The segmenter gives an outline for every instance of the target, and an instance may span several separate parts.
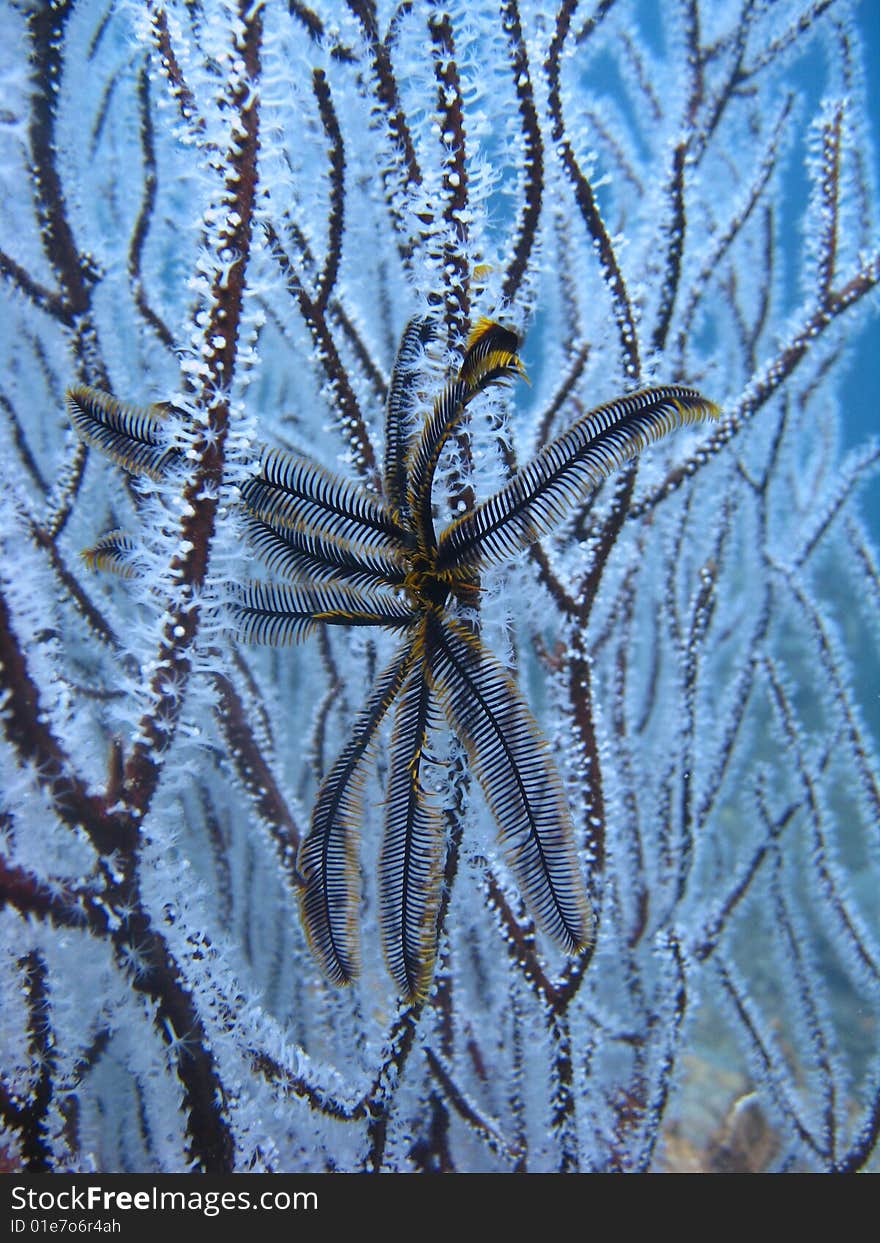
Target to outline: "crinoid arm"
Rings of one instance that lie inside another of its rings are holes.
[[[178,451],[169,445],[166,421],[167,407],[161,404],[139,407],[123,403],[111,395],[86,385],[75,385],[67,390],[66,399],[68,414],[74,428],[85,443],[98,449],[129,474],[147,476],[155,480],[162,478],[172,463],[180,459]]]
[[[411,448],[407,465],[407,507],[420,547],[425,551],[433,549],[435,544],[431,505],[434,476],[443,448],[457,428],[469,403],[490,384],[525,375],[525,369],[517,354],[519,339],[511,330],[485,317],[478,321],[467,340],[464,357],[457,375],[442,391],[435,401],[432,411]]]
[[[528,380],[524,365],[517,354],[521,343],[518,335],[511,329],[487,317],[482,317],[475,324],[467,339],[463,361],[459,373],[459,378],[465,383],[472,394],[479,392],[492,383],[501,382],[518,377]]]
[[[473,633],[456,621],[432,611],[428,618],[426,638],[430,675],[455,735],[461,740],[496,821],[508,863],[534,919],[566,952],[575,953],[592,941],[592,915],[575,848],[573,829],[564,790],[546,741],[519,692],[504,669]]]
[[[422,316],[411,319],[404,330],[391,374],[386,406],[384,464],[383,472],[385,496],[406,524],[408,513],[406,469],[414,425],[417,416],[418,384],[418,365],[425,349],[435,336],[436,329],[433,319]]]
[[[386,550],[378,551],[356,546],[348,542],[322,535],[307,527],[268,523],[248,513],[244,520],[244,530],[248,541],[267,568],[292,582],[316,585],[343,582],[355,588],[397,587],[405,583],[406,565],[399,553]]]
[[[340,479],[314,462],[279,449],[264,448],[260,454],[258,472],[242,486],[242,500],[248,512],[256,518],[274,527],[300,527],[310,531],[316,538],[333,540],[355,548],[363,547],[392,557],[407,545],[406,535],[392,509],[380,498],[352,482]]]
[[[556,527],[589,492],[622,465],[675,428],[718,416],[718,408],[695,390],[675,385],[642,390],[598,407],[579,419],[571,428],[552,441],[501,490],[447,528],[438,540],[437,569],[441,572],[467,567],[484,567],[506,561]]]
[[[89,569],[112,573],[123,579],[135,579],[138,575],[137,546],[134,540],[122,530],[114,529],[103,536],[91,546],[80,553],[82,559]]]
[[[396,597],[378,592],[358,591],[354,587],[337,584],[299,586],[252,582],[239,589],[229,608],[238,638],[245,642],[284,646],[300,642],[322,624],[349,626],[376,626],[396,630],[406,629],[414,623],[417,615]]]
[[[357,928],[358,873],[357,844],[364,811],[363,798],[364,764],[385,715],[399,692],[416,658],[411,642],[401,648],[376,682],[368,701],[356,721],[345,748],[322,783],[313,810],[310,828],[299,849],[298,866],[306,884],[301,892],[301,910],[308,941],[326,977],[334,984],[347,985],[358,975],[360,962]]]
[[[437,948],[437,926],[441,897],[446,834],[442,814],[423,784],[428,734],[438,715],[436,698],[421,655],[425,628],[421,626],[414,644],[421,654],[409,673],[398,698],[391,746],[384,837],[379,862],[379,892],[382,945],[389,970],[402,995],[410,1000],[425,996],[431,984]]]

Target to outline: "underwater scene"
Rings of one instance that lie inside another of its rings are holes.
[[[880,446],[879,7],[864,0],[5,0],[0,15],[0,1165],[3,1173],[880,1172]]]

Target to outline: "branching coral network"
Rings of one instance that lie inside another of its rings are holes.
[[[880,1126],[877,725],[867,685],[876,680],[877,555],[858,492],[878,463],[875,442],[850,447],[842,385],[880,276],[874,177],[856,7],[844,0],[665,4],[653,20],[635,3],[316,4],[58,0],[6,7],[0,154],[12,194],[0,209],[3,377],[0,383],[0,882],[3,1165],[30,1170],[436,1170],[861,1169],[872,1166]]]

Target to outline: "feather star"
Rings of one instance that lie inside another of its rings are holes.
[[[446,841],[442,812],[424,787],[429,735],[443,718],[463,746],[498,826],[505,857],[536,923],[566,952],[575,953],[591,942],[593,922],[565,793],[549,747],[514,681],[459,612],[475,605],[482,571],[503,563],[551,531],[592,488],[649,444],[679,425],[718,416],[717,408],[693,389],[680,386],[653,387],[618,398],[581,416],[493,495],[435,534],[432,489],[440,455],[474,398],[491,385],[525,375],[516,334],[492,320],[480,319],[469,336],[461,365],[418,425],[414,366],[435,332],[431,320],[417,317],[406,328],[392,373],[386,412],[383,496],[342,480],[305,458],[267,447],[259,453],[258,469],[241,490],[247,538],[267,567],[288,581],[244,584],[230,608],[238,636],[245,641],[280,645],[299,640],[322,624],[381,627],[399,635],[399,646],[372,689],[343,750],[320,787],[299,856],[302,916],[310,945],[328,980],[348,984],[359,972],[357,839],[363,816],[364,769],[384,717],[395,707],[379,877],[381,938],[388,968],[400,992],[409,1000],[426,995],[433,976]],[[68,390],[68,412],[79,435],[130,473],[162,477],[179,455],[162,430],[168,407],[133,408],[84,385]],[[132,543],[123,533],[114,530],[84,554],[91,565],[131,575]]]

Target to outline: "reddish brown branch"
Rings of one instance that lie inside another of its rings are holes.
[[[132,829],[107,812],[104,802],[90,793],[61,742],[51,729],[39,689],[30,674],[26,656],[14,629],[6,598],[0,593],[0,684],[11,692],[2,717],[3,732],[16,753],[20,764],[32,766],[36,779],[52,800],[60,819],[72,829],[83,827],[98,853],[109,854],[118,849],[130,848],[134,841]]]
[[[337,278],[341,256],[344,222],[345,194],[345,154],[342,136],[326,75],[322,70],[316,69],[313,74],[313,88],[325,134],[330,144],[330,203],[328,215],[328,248],[324,265],[317,282],[314,301],[314,308],[323,314]]]
[[[502,298],[509,303],[514,301],[524,278],[538,233],[544,189],[544,148],[531,78],[526,42],[523,35],[518,0],[503,0],[501,11],[502,26],[507,35],[511,68],[521,121],[524,173],[521,205],[514,234],[513,253],[507,267],[502,288]]]
[[[142,279],[142,255],[154,212],[157,190],[157,178],[154,135],[152,122],[149,79],[146,66],[142,66],[138,76],[137,91],[141,126],[140,133],[144,164],[144,184],[141,205],[131,238],[128,255],[128,267],[136,304],[143,318],[152,327],[163,344],[170,350],[174,348],[174,338],[167,325],[151,306],[147,298]]]
[[[273,226],[267,223],[265,230],[268,243],[283,275],[289,292],[298,304],[300,312],[313,339],[316,352],[332,394],[334,416],[353,455],[356,470],[375,490],[379,490],[379,474],[376,455],[360,405],[340,356],[324,311],[307,291]]]
[[[603,276],[610,293],[619,339],[625,374],[630,382],[638,384],[641,373],[641,362],[634,314],[624,277],[588,178],[583,174],[572,147],[563,114],[561,88],[561,63],[563,51],[578,0],[565,0],[556,16],[554,35],[544,68],[547,75],[549,91],[548,101],[552,125],[552,139],[573,188],[578,208],[597,251]],[[611,3],[606,0],[593,20],[598,22],[611,7]]]
[[[234,376],[257,189],[257,158],[259,139],[259,100],[254,88],[259,80],[262,21],[260,10],[246,18],[243,4],[242,17],[246,25],[242,52],[244,71],[233,86],[231,104],[240,117],[240,133],[233,139],[226,164],[225,200],[236,209],[228,214],[218,244],[223,252],[237,255],[237,261],[216,273],[209,297],[210,312],[203,336],[211,345],[207,374],[201,392],[193,395],[206,414],[207,433],[195,447],[196,464],[182,495],[181,547],[187,550],[174,556],[170,569],[180,588],[176,603],[169,602],[168,617],[156,655],[149,690],[151,705],[141,718],[136,741],[127,760],[125,775],[125,801],[135,823],[146,814],[156,789],[162,766],[161,758],[174,733],[181,705],[180,684],[189,675],[189,652],[199,626],[199,611],[192,598],[205,581],[224,463],[229,419],[229,388]]]

